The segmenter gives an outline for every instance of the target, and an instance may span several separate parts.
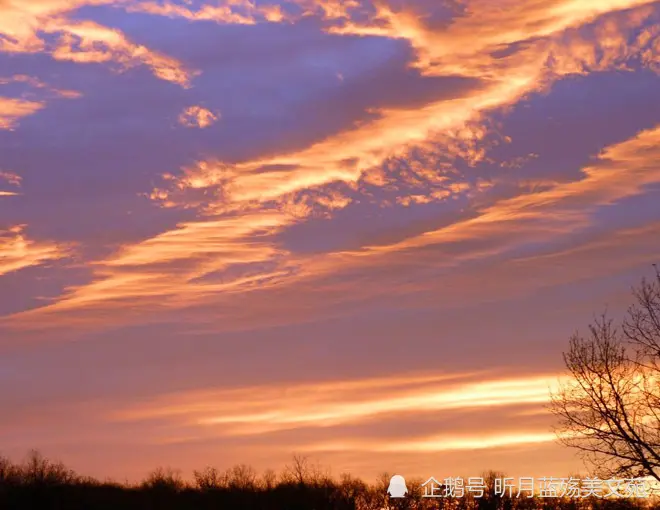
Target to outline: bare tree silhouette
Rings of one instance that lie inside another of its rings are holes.
[[[171,491],[175,492],[183,490],[185,487],[185,483],[183,480],[179,471],[171,468],[165,468],[159,467],[147,476],[142,485],[144,488],[163,491]]]
[[[76,475],[60,462],[54,462],[44,458],[37,450],[31,450],[28,454],[27,458],[22,468],[22,478],[28,482],[37,485],[51,485],[66,484],[76,480]]]
[[[200,489],[204,491],[221,489],[227,487],[227,483],[226,477],[215,468],[213,467],[207,467],[203,470],[199,471],[195,470],[193,474],[196,486]]]
[[[251,490],[255,490],[257,486],[257,472],[252,467],[245,464],[241,464],[230,468],[227,472],[227,484],[229,489],[234,489],[244,491]]]
[[[313,464],[307,456],[303,456],[299,454],[294,454],[291,464],[286,465],[282,476],[283,481],[295,483],[301,486],[315,486],[322,485],[328,476],[318,464]]]
[[[552,395],[551,408],[560,421],[556,431],[564,444],[578,449],[601,477],[632,477],[651,476],[660,482],[660,272],[655,265],[655,278],[651,280],[643,279],[640,285],[633,289],[634,302],[619,328],[604,313],[589,326],[589,335],[584,337],[576,333],[570,340],[569,349],[564,355],[564,361],[571,378],[560,385],[559,390]]]

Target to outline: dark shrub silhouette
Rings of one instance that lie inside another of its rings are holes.
[[[302,457],[295,456],[293,462],[280,476],[270,470],[260,477],[250,466],[239,465],[222,472],[211,466],[193,473],[193,481],[187,483],[178,471],[168,468],[158,468],[137,485],[103,482],[77,475],[62,464],[45,459],[38,452],[31,452],[23,464],[15,464],[0,455],[0,510],[271,510],[422,510],[441,509],[464,510],[525,510],[529,509],[564,510],[627,510],[659,507],[646,500],[617,499],[617,500],[503,497],[495,494],[493,488],[495,478],[505,476],[491,471],[483,475],[487,488],[483,497],[437,498],[425,498],[421,486],[422,480],[407,480],[409,492],[404,499],[390,499],[386,494],[390,474],[384,474],[372,485],[345,473],[336,481]]]

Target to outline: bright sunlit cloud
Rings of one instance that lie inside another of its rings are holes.
[[[43,102],[29,101],[18,99],[0,97],[0,129],[12,129],[17,125],[21,118],[29,116],[37,112],[45,106]]]
[[[25,225],[19,225],[6,230],[0,230],[0,276],[15,271],[28,267],[42,264],[46,262],[63,258],[69,254],[69,250],[55,243],[50,242],[36,241],[28,237],[25,233]]]
[[[179,122],[186,127],[191,127],[206,128],[213,124],[218,120],[218,116],[209,110],[200,106],[191,106],[184,110],[179,117]]]
[[[413,417],[420,414],[515,406],[547,404],[550,390],[555,389],[559,381],[559,376],[543,376],[515,379],[475,380],[473,373],[433,377],[386,378],[372,381],[356,381],[352,385],[345,382],[247,388],[239,390],[204,392],[165,396],[153,403],[143,403],[137,409],[118,412],[117,419],[128,420],[169,419],[183,426],[198,426],[203,434],[207,427],[221,435],[235,435],[271,433],[276,431],[309,427],[331,427],[347,424],[391,419],[398,415]]]

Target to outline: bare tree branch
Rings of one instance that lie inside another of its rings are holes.
[[[612,476],[649,476],[660,480],[660,273],[657,267],[654,281],[643,280],[638,288],[632,289],[635,302],[630,308],[620,330],[603,314],[589,326],[589,335],[585,338],[576,333],[570,340],[568,350],[564,355],[564,362],[571,377],[551,397],[551,410],[557,416],[559,424],[556,430],[562,443],[577,449],[600,472]]]

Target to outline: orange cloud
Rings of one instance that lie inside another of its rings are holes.
[[[0,4],[0,37],[0,52],[15,53],[49,53],[53,58],[83,63],[94,62],[115,62],[127,67],[140,64],[150,67],[155,76],[187,87],[194,73],[187,70],[176,60],[129,41],[121,31],[105,27],[90,21],[77,21],[67,18],[68,14],[86,5],[123,4],[122,0],[37,0],[29,2],[23,2],[19,0],[9,0]],[[41,37],[41,32],[57,36],[54,49],[50,48]]]
[[[219,292],[245,291],[272,284],[289,275],[294,268],[287,259],[287,252],[274,246],[268,238],[293,220],[290,215],[276,212],[260,213],[181,224],[178,228],[131,246],[126,246],[111,258],[91,264],[94,279],[86,285],[69,291],[67,297],[47,307],[30,312],[25,312],[24,316],[41,311],[52,312],[81,307],[110,306],[124,307],[126,298],[134,299],[133,307],[138,308],[142,302],[148,307],[155,305],[178,307],[190,305]]]
[[[221,199],[225,205],[254,202],[286,201],[285,196],[340,181],[354,188],[391,158],[405,157],[411,149],[441,143],[445,151],[472,161],[482,160],[485,155],[479,144],[487,133],[483,122],[490,111],[514,104],[530,93],[546,89],[554,81],[566,75],[616,67],[632,56],[644,54],[649,62],[660,43],[648,34],[629,47],[620,43],[631,29],[639,26],[651,12],[644,8],[609,20],[596,30],[590,43],[571,33],[567,43],[552,38],[607,13],[650,4],[645,0],[613,0],[594,6],[571,0],[557,0],[541,7],[537,3],[519,2],[511,5],[511,9],[496,9],[493,3],[476,1],[468,16],[459,17],[446,31],[422,26],[421,18],[410,11],[393,11],[381,3],[376,21],[386,19],[386,28],[378,28],[380,36],[408,39],[418,51],[418,65],[425,73],[441,76],[459,75],[484,80],[481,88],[454,99],[432,102],[420,108],[374,111],[378,118],[357,128],[338,133],[301,151],[230,165],[217,161],[203,161],[196,167],[186,168],[176,184],[179,189],[222,186]],[[424,197],[417,194],[401,199],[403,203],[436,201],[446,198],[444,190],[434,190]],[[490,54],[506,45],[539,37],[523,49],[504,57]],[[357,27],[341,29],[328,29],[334,33],[365,33]],[[469,152],[460,146],[461,142],[473,142]],[[168,203],[172,201],[171,194],[166,194]]]
[[[200,106],[191,106],[184,110],[179,117],[179,123],[187,127],[191,127],[206,128],[213,124],[218,120],[218,116],[209,110]]]
[[[428,437],[421,440],[411,441],[398,441],[376,442],[371,440],[322,442],[309,445],[302,449],[306,452],[340,452],[344,451],[357,452],[380,452],[401,453],[406,452],[427,453],[468,450],[480,450],[494,448],[529,445],[538,445],[557,441],[557,434],[550,432],[531,432],[523,430],[518,430],[503,434],[455,435],[448,434]]]
[[[24,233],[25,225],[19,225],[6,230],[0,230],[0,276],[29,267],[40,265],[48,261],[60,259],[69,255],[69,251],[63,246],[53,243],[30,240]]]
[[[598,163],[583,169],[584,179],[566,183],[558,183],[548,189],[524,194],[498,202],[480,212],[477,217],[417,236],[392,245],[370,247],[353,254],[363,255],[413,249],[428,245],[495,235],[504,230],[511,231],[513,224],[518,232],[523,228],[539,236],[560,235],[590,223],[589,213],[596,207],[609,204],[642,193],[645,187],[660,182],[660,167],[656,164],[660,154],[660,126],[640,133],[633,138],[607,148],[600,154]]]
[[[45,108],[46,104],[43,93],[40,93],[41,100],[31,100],[25,98],[35,94],[30,93],[21,98],[10,98],[0,96],[0,129],[5,129],[10,130],[15,128],[21,118],[29,116]],[[25,75],[17,75],[8,77],[0,77],[0,85],[5,85],[13,83],[22,83],[28,86],[42,91],[46,90],[52,96],[69,99],[80,97],[81,93],[71,90],[59,90],[51,87],[37,78]],[[0,173],[0,178],[4,177],[1,171]]]
[[[608,0],[600,2],[586,2],[582,0],[551,0],[541,3],[532,0],[508,1],[505,7],[487,0],[471,0],[466,5],[466,15],[457,16],[445,29],[437,29],[426,25],[422,14],[414,11],[414,6],[394,10],[386,2],[377,4],[377,15],[366,22],[359,23],[349,19],[341,26],[329,28],[330,32],[340,34],[375,35],[408,40],[417,53],[418,61],[414,64],[426,74],[442,75],[456,73],[461,75],[498,77],[501,62],[507,67],[506,59],[496,58],[493,53],[515,42],[540,40],[540,44],[531,44],[532,48],[547,45],[546,39],[573,28],[587,24],[606,14],[655,4],[655,0]]]
[[[4,180],[11,185],[18,187],[20,187],[22,178],[16,174],[10,172],[6,172],[0,171],[0,180]],[[15,192],[0,190],[0,197],[5,196],[18,196],[20,193]]]
[[[239,436],[270,433],[312,427],[330,428],[334,427],[437,413],[531,405],[542,408],[549,398],[549,389],[557,385],[560,378],[554,375],[540,375],[507,379],[482,379],[489,374],[473,374],[467,373],[430,376],[396,376],[377,379],[289,385],[276,385],[230,390],[187,392],[162,396],[150,402],[115,412],[109,419],[122,421],[165,420],[176,435],[176,430],[186,431],[194,437]],[[311,444],[304,447],[311,450],[354,449],[358,451],[365,447],[377,451],[393,451],[399,448],[411,451],[428,447],[432,450],[446,449],[485,448],[550,440],[551,434],[522,431],[517,441],[512,433],[505,433],[493,438],[430,438],[418,444],[363,444],[361,448],[352,442],[337,446]]]
[[[219,5],[203,5],[196,11],[182,5],[169,2],[158,3],[150,1],[136,3],[125,7],[127,12],[142,12],[154,15],[183,18],[198,21],[215,21],[219,23],[252,25],[256,23],[255,14],[263,13],[264,19],[270,21],[279,21],[283,18],[277,14],[282,12],[270,6],[261,9],[249,0],[227,0]],[[244,10],[244,13],[237,12],[236,9]]]
[[[512,76],[511,79],[478,92],[469,93],[458,99],[438,101],[418,109],[382,111],[378,120],[354,130],[343,132],[299,152],[247,162],[231,166],[220,162],[202,162],[195,167],[188,168],[177,182],[179,188],[212,186],[222,183],[222,198],[229,203],[267,202],[281,199],[287,195],[337,182],[343,182],[355,188],[365,173],[381,164],[389,158],[405,156],[411,148],[441,140],[450,139],[467,141],[485,135],[468,129],[466,125],[480,118],[482,112],[491,108],[515,102],[528,87],[527,80],[517,80]]]
[[[550,82],[592,66],[608,66],[637,54],[652,55],[657,45],[650,33],[625,51],[615,40],[648,17],[645,0],[608,0],[597,6],[566,0],[543,4],[524,2],[512,4],[510,9],[495,9],[490,2],[478,2],[450,26],[431,29],[409,10],[394,12],[381,3],[378,17],[386,19],[385,36],[407,38],[418,51],[418,65],[431,74],[450,75],[456,73],[481,79],[482,86],[450,99],[437,100],[416,108],[375,110],[375,119],[317,142],[301,150],[234,164],[203,160],[184,169],[179,176],[165,175],[171,187],[155,189],[149,196],[171,206],[196,206],[208,218],[187,224],[121,250],[111,257],[93,264],[94,275],[91,283],[67,291],[58,302],[40,311],[122,305],[122,298],[140,299],[151,306],[187,306],[218,293],[250,290],[321,275],[354,265],[375,263],[373,257],[430,245],[485,238],[515,228],[536,238],[559,235],[589,221],[591,207],[636,194],[659,177],[652,165],[657,130],[610,149],[598,167],[584,169],[585,179],[536,193],[525,193],[481,209],[477,217],[395,243],[318,256],[298,256],[274,243],[274,235],[312,215],[318,206],[332,212],[353,203],[347,193],[329,188],[339,182],[354,193],[366,193],[369,186],[403,186],[389,172],[388,162],[409,158],[411,149],[424,153],[430,164],[438,161],[439,152],[450,158],[445,168],[452,170],[451,157],[473,164],[484,160],[489,113],[515,104],[529,94],[546,88]],[[465,182],[445,181],[442,171],[433,172],[423,163],[411,165],[410,183],[420,182],[429,187],[397,197],[401,205],[445,200],[452,195],[478,193],[490,185],[483,181],[472,188]],[[605,14],[633,7],[640,9],[606,19],[592,29],[600,35],[592,45],[593,53],[562,51],[579,40],[571,33],[566,47],[555,36]],[[451,259],[456,263],[495,255],[507,247],[496,242],[492,246]],[[515,52],[496,58],[489,53],[510,43],[536,38]],[[190,190],[206,190],[202,203],[191,202],[186,194]],[[349,13],[328,8],[325,14],[343,17]],[[361,27],[345,25],[343,32],[360,33]],[[117,41],[101,29],[112,47]],[[607,54],[600,61],[584,55]],[[550,204],[561,206],[550,215],[547,211]],[[510,244],[520,237],[504,236]],[[90,39],[104,38],[91,32]],[[179,264],[174,270],[166,264]]]
[[[0,78],[0,85],[5,85],[11,83],[24,83],[36,89],[46,89],[56,96],[71,99],[77,98],[81,97],[81,93],[73,90],[61,90],[50,87],[49,85],[33,76],[23,75],[15,75],[7,78]]]
[[[45,103],[41,102],[10,98],[0,97],[0,129],[13,129],[21,118],[31,115],[44,108]]]

